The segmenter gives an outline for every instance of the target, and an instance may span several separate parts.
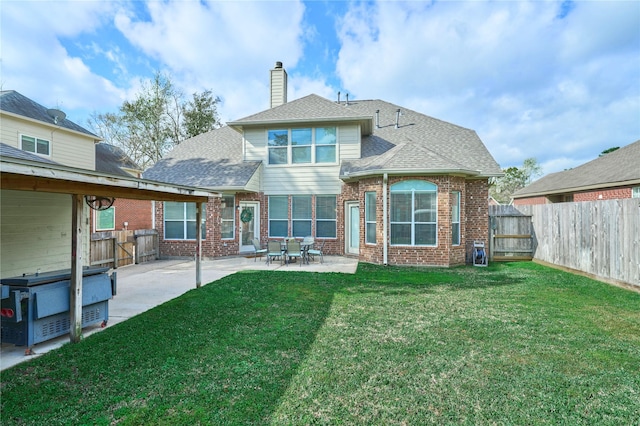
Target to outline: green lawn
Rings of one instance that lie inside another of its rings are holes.
[[[395,268],[361,264],[356,275],[266,271],[238,273],[188,293],[179,298],[83,340],[1,373],[1,419],[3,425],[105,424],[134,425],[358,424],[401,425],[405,424],[640,425],[640,294],[531,263],[510,263],[481,268]]]

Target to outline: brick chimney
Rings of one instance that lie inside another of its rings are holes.
[[[270,72],[270,89],[271,93],[270,98],[270,109],[284,104],[287,102],[287,74],[281,62],[278,61]]]

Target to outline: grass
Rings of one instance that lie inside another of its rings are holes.
[[[210,284],[88,338],[2,372],[1,420],[3,425],[108,424],[134,425],[255,424],[377,424],[381,425],[428,424],[516,424],[627,425],[640,423],[640,294],[531,263],[512,263],[480,268],[431,269],[383,267],[361,264],[355,275],[268,271],[239,273]]]

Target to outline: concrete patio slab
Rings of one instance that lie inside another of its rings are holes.
[[[106,328],[121,322],[179,296],[196,287],[195,260],[160,260],[137,265],[133,265],[117,269],[117,294],[109,303],[109,320]],[[267,264],[264,257],[256,259],[250,256],[236,256],[202,261],[201,273],[202,285],[206,285],[236,272],[246,270],[269,270],[307,272],[326,272],[355,273],[358,263],[357,259],[337,256],[325,256],[324,264],[316,261],[306,265],[295,264],[283,265],[278,262]],[[33,346],[34,355],[25,355],[26,347],[5,343],[0,344],[0,371],[19,363],[27,361],[69,343],[69,336],[65,335]],[[83,328],[83,337],[105,329],[97,325]]]

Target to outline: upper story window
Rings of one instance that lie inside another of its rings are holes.
[[[47,140],[37,138],[24,135],[21,135],[21,148],[22,150],[46,156],[50,156],[50,142]]]
[[[437,186],[429,182],[417,180],[398,182],[390,187],[390,217],[391,245],[428,246],[437,246]]]
[[[337,131],[336,127],[324,127],[320,128],[309,128],[275,129],[268,131],[268,163],[273,165],[290,164],[335,163],[337,160],[337,135]]]

